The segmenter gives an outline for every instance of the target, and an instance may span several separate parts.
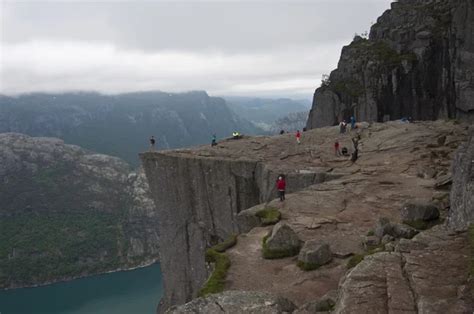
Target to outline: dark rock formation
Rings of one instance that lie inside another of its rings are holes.
[[[438,219],[440,214],[438,209],[436,205],[429,203],[418,201],[414,202],[405,203],[401,210],[401,217],[402,221],[406,222],[423,221],[429,221]]]
[[[459,148],[452,165],[453,179],[453,183],[450,198],[451,205],[448,216],[448,225],[453,228],[459,230],[466,229],[469,225],[469,224],[474,222],[474,130],[471,130],[471,135],[469,140]]]
[[[381,240],[385,235],[389,235],[395,238],[403,238],[410,239],[414,237],[418,232],[417,230],[409,226],[402,224],[394,223],[385,218],[381,218],[377,224],[374,232],[376,237]]]
[[[179,306],[175,306],[166,311],[167,314],[204,313],[229,313],[242,314],[246,313],[263,314],[267,314],[290,313],[294,311],[296,307],[292,302],[286,299],[262,292],[248,291],[227,291],[222,293],[210,296],[206,298],[198,298],[186,304]]]
[[[119,158],[88,152],[77,146],[64,144],[62,140],[51,138],[36,138],[14,133],[0,134],[0,243],[0,288],[10,288],[35,285],[148,264],[158,259],[158,224],[153,202],[148,193],[148,184],[143,172],[133,172],[128,164]]]
[[[428,0],[402,0],[392,3],[391,9],[385,12],[372,27],[368,40],[357,35],[351,44],[343,48],[338,66],[315,92],[312,109],[307,124],[308,129],[337,124],[340,120],[355,116],[358,121],[383,121],[411,117],[416,120],[431,120],[443,118],[454,118],[474,120],[474,85],[471,72],[474,68],[474,6],[471,1],[455,0],[438,1]]]

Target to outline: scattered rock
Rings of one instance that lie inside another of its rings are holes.
[[[430,221],[438,219],[440,214],[437,206],[429,202],[424,202],[419,201],[407,203],[402,207],[401,212],[401,217],[402,221],[406,222],[423,221]]]
[[[380,238],[379,238],[375,236],[366,236],[363,242],[363,246],[366,251],[371,249],[379,245],[380,243]]]
[[[263,209],[263,205],[259,205],[242,211],[237,215],[237,222],[239,229],[240,233],[245,233],[249,232],[253,228],[261,226],[261,221],[259,217],[257,217],[257,212],[258,212]]]
[[[225,291],[225,292],[204,298],[197,298],[186,304],[178,306],[173,306],[164,313],[170,314],[201,313],[234,313],[238,314],[242,313],[261,313],[265,314],[282,313],[290,313],[294,311],[296,307],[292,302],[284,298],[275,296],[265,292],[247,291]]]
[[[332,260],[332,253],[330,249],[329,244],[325,243],[315,240],[309,240],[311,241],[306,241],[298,256],[298,266],[305,270],[311,270],[316,269],[321,266],[328,263]]]
[[[392,236],[387,234],[385,235],[384,235],[381,241],[382,244],[385,245],[389,243],[394,241],[396,239]]]
[[[381,239],[386,235],[389,235],[395,238],[403,238],[410,239],[414,237],[418,232],[417,230],[413,228],[403,224],[394,223],[390,222],[387,218],[380,218],[376,226],[375,231],[375,236]]]
[[[279,258],[297,255],[301,247],[302,242],[292,228],[286,223],[281,222],[273,227],[271,234],[268,238],[264,239],[263,248],[263,253],[265,258]]]
[[[310,314],[315,313],[328,312],[332,311],[335,305],[335,299],[327,297],[324,297],[319,300],[306,303],[293,313],[296,314]]]

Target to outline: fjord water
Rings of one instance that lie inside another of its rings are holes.
[[[110,314],[128,314],[132,313],[141,314],[155,313],[157,304],[163,293],[160,265],[158,263],[147,267],[123,272],[118,272],[79,279],[71,281],[40,287],[0,291],[0,314],[37,313],[57,314]]]

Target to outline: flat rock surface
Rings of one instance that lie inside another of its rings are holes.
[[[340,135],[337,128],[318,129],[303,133],[302,145],[292,145],[293,137],[286,135],[269,138],[240,139],[240,149],[246,148],[246,156],[255,154],[254,158],[261,158],[270,163],[280,163],[280,168],[307,169],[324,167],[340,177],[288,195],[286,201],[273,200],[266,206],[277,207],[282,213],[282,220],[291,226],[303,241],[316,240],[328,243],[335,256],[332,262],[314,271],[305,272],[296,267],[296,258],[287,258],[279,260],[263,260],[261,253],[261,241],[270,228],[256,228],[239,237],[237,245],[228,251],[232,264],[227,279],[226,289],[264,291],[286,297],[299,306],[322,297],[325,293],[338,287],[338,283],[346,272],[346,264],[351,253],[359,253],[363,251],[361,244],[368,232],[372,230],[380,217],[386,217],[395,222],[400,222],[400,209],[405,202],[411,200],[434,200],[436,194],[435,185],[437,177],[448,173],[455,147],[442,145],[438,147],[437,139],[446,133],[464,140],[468,134],[464,126],[438,121],[409,124],[396,123],[374,124],[361,131],[360,159],[354,164],[343,158],[336,158],[333,154],[332,145],[337,138],[343,147],[349,146],[351,134]],[[436,176],[428,179],[418,175],[420,167],[435,168]],[[394,254],[386,258],[392,265],[400,265],[401,256]],[[230,151],[235,142],[224,142],[225,148],[212,152],[217,156],[224,151]],[[196,151],[182,151],[178,154],[198,154],[202,151],[209,152],[209,148],[203,148]],[[410,295],[402,296],[407,310],[411,310]],[[282,160],[279,156],[296,154]],[[254,150],[265,145],[265,149]],[[442,211],[441,216],[447,215]]]

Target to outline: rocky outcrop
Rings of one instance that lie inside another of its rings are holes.
[[[149,188],[143,171],[134,172],[127,163],[118,158],[89,152],[77,146],[64,144],[62,140],[54,138],[37,138],[15,133],[2,133],[0,138],[0,225],[2,245],[0,249],[0,288],[10,288],[37,285],[120,269],[124,269],[149,264],[158,259],[158,217],[148,193]]]
[[[330,173],[324,169],[318,172],[312,171],[288,171],[269,162],[265,164],[258,155],[251,159],[222,157],[230,145],[241,148],[249,143],[257,146],[256,142],[250,139],[219,143],[217,150],[203,146],[198,150],[184,150],[167,152],[143,153],[141,157],[159,217],[160,242],[160,259],[163,276],[165,294],[161,301],[160,310],[164,310],[170,306],[187,302],[192,299],[209,276],[209,270],[204,259],[205,249],[239,231],[237,216],[241,211],[276,197],[275,181],[280,173],[286,173],[287,193],[299,190],[310,185],[326,181],[339,176]],[[248,158],[260,152],[261,146],[255,148],[246,148]]]
[[[322,265],[329,263],[332,259],[332,253],[329,244],[316,240],[311,240],[305,242],[298,256],[298,263],[302,269],[309,270],[315,269]]]
[[[470,224],[474,222],[474,130],[471,130],[471,135],[469,140],[459,148],[452,165],[453,179],[453,183],[450,198],[451,205],[448,216],[448,225],[455,229],[462,230],[467,228]]]
[[[312,109],[307,122],[308,129],[337,124],[340,120],[355,116],[358,121],[383,121],[411,117],[416,120],[431,120],[443,118],[456,118],[474,121],[474,86],[472,79],[474,48],[474,5],[471,1],[451,0],[444,1],[422,0],[402,0],[392,3],[391,8],[383,14],[371,28],[368,40],[357,35],[351,44],[343,48],[338,66],[315,92]]]
[[[442,226],[438,225],[416,236],[411,240],[402,239],[396,248],[397,252],[391,253],[384,252],[365,257],[363,261],[347,274],[346,278],[341,281],[338,300],[334,313],[392,313],[396,312],[413,313],[472,313],[472,298],[469,291],[469,248],[466,233],[458,234],[452,234]]]
[[[411,202],[404,204],[401,210],[401,217],[402,221],[407,222],[425,221],[429,221],[438,219],[440,214],[438,209],[436,205],[429,203],[419,201],[415,202]]]
[[[229,313],[242,314],[246,313],[265,314],[292,313],[296,307],[293,303],[286,299],[262,292],[248,291],[227,291],[222,293],[210,296],[206,298],[198,298],[184,305],[179,306],[175,306],[166,311],[167,314],[203,313]]]

